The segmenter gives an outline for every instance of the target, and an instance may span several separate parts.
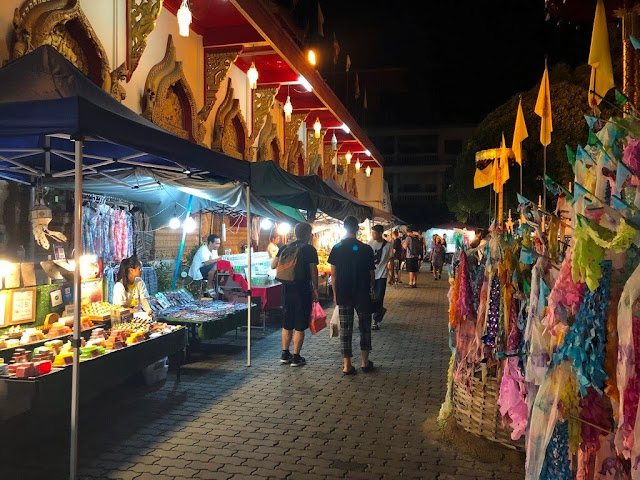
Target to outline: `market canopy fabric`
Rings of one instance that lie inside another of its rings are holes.
[[[0,71],[0,177],[27,182],[34,176],[43,176],[46,163],[52,173],[73,169],[73,139],[84,139],[84,156],[85,171],[98,170],[106,166],[143,164],[176,171],[188,171],[223,180],[250,183],[250,162],[235,159],[175,136],[142,117],[117,101],[95,84],[51,46],[45,45],[5,66]]]
[[[345,210],[350,207],[347,203],[332,196],[326,196],[308,187],[299,181],[300,177],[285,171],[272,161],[265,161],[251,163],[251,189],[259,195],[268,200],[273,200],[279,203],[307,211],[309,217],[313,218],[318,210],[332,217],[342,220],[352,212],[345,215]],[[361,216],[359,220],[367,218]]]
[[[373,208],[359,202],[355,202],[350,199],[343,196],[329,187],[321,178],[316,175],[309,175],[305,176],[298,176],[297,179],[304,185],[311,190],[321,195],[339,200],[343,207],[340,213],[340,218],[343,219],[350,215],[354,216],[360,221],[369,218],[373,218]]]
[[[338,194],[350,200],[355,203],[372,209],[372,217],[390,221],[394,219],[394,216],[390,213],[380,209],[372,207],[361,201],[356,197],[345,190],[332,179],[330,178],[323,182],[332,190]],[[401,224],[405,222],[400,221]]]
[[[108,173],[107,176],[95,174],[84,175],[83,186],[83,193],[107,196],[122,199],[134,203],[149,216],[151,229],[156,229],[167,225],[174,215],[179,217],[184,215],[189,196],[193,195],[192,212],[211,211],[235,215],[240,215],[247,210],[246,188],[238,182],[219,184],[203,179],[186,178],[181,174],[141,168],[129,168],[124,170]],[[295,222],[296,219],[282,213],[273,207],[265,200],[254,194],[251,197],[251,213],[279,222]],[[43,186],[68,190],[74,190],[74,178],[46,179]]]

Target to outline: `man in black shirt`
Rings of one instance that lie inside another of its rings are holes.
[[[272,263],[272,268],[277,268],[281,258],[287,255],[289,259],[295,258],[295,263],[301,262],[298,276],[291,283],[283,283],[283,301],[284,313],[282,333],[282,348],[281,363],[297,367],[305,365],[307,361],[300,354],[304,339],[305,330],[309,327],[312,306],[312,302],[318,301],[318,258],[316,249],[310,243],[312,236],[312,226],[307,223],[298,223],[294,229],[296,240],[280,248]],[[293,338],[293,355],[288,351]],[[289,249],[289,253],[296,251],[294,256],[285,254],[285,249]]]
[[[392,285],[396,285],[401,283],[401,267],[403,246],[402,245],[402,241],[399,235],[399,231],[395,229],[392,235],[393,239],[392,248],[393,253],[392,260],[393,263],[392,268]]]
[[[375,276],[374,254],[371,247],[357,240],[356,236],[359,228],[357,218],[350,216],[344,220],[344,227],[347,233],[346,238],[334,246],[327,261],[332,265],[332,280],[334,300],[339,310],[341,347],[343,359],[343,375],[354,375],[356,371],[351,362],[352,352],[352,338],[354,318],[354,310],[358,313],[362,362],[361,367],[363,372],[370,372],[373,368],[373,363],[368,358],[371,347],[372,293]]]

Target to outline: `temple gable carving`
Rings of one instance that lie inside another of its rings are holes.
[[[217,111],[213,130],[212,149],[219,151],[236,158],[241,159],[250,160],[250,149],[248,129],[240,108],[239,100],[234,98],[234,90],[232,84],[231,78],[229,78],[225,97],[222,102]]]

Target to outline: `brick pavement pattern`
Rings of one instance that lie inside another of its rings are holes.
[[[300,369],[279,365],[280,335],[275,332],[253,343],[253,366],[246,369],[246,351],[240,347],[245,339],[240,337],[235,345],[185,366],[180,384],[173,375],[157,389],[124,387],[98,401],[100,413],[89,413],[84,405],[80,433],[81,479],[267,479],[385,479],[408,478],[444,480],[453,479],[523,479],[523,466],[500,463],[498,454],[493,463],[485,463],[456,452],[424,436],[422,426],[426,419],[437,416],[444,393],[449,355],[447,335],[447,282],[422,274],[419,289],[388,288],[386,304],[388,312],[379,332],[374,332],[371,358],[379,368],[373,373],[342,377],[339,341],[328,337],[328,328],[315,336],[307,335],[303,352],[308,364]],[[38,478],[35,469],[21,472],[21,478]],[[354,353],[358,354],[358,334],[354,332]],[[45,478],[58,478],[51,470]],[[66,468],[64,455],[58,467]]]

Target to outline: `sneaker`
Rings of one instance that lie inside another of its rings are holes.
[[[417,284],[413,284],[412,286],[411,284],[411,288],[417,288]]]
[[[293,355],[293,358],[291,362],[291,367],[297,367],[304,366],[306,363],[306,359],[303,357],[299,355]]]
[[[379,330],[380,328],[378,324],[377,323],[374,323],[373,325],[372,323],[371,330]]]
[[[291,364],[291,363],[293,359],[293,355],[288,351],[283,351],[280,360],[282,364]]]

